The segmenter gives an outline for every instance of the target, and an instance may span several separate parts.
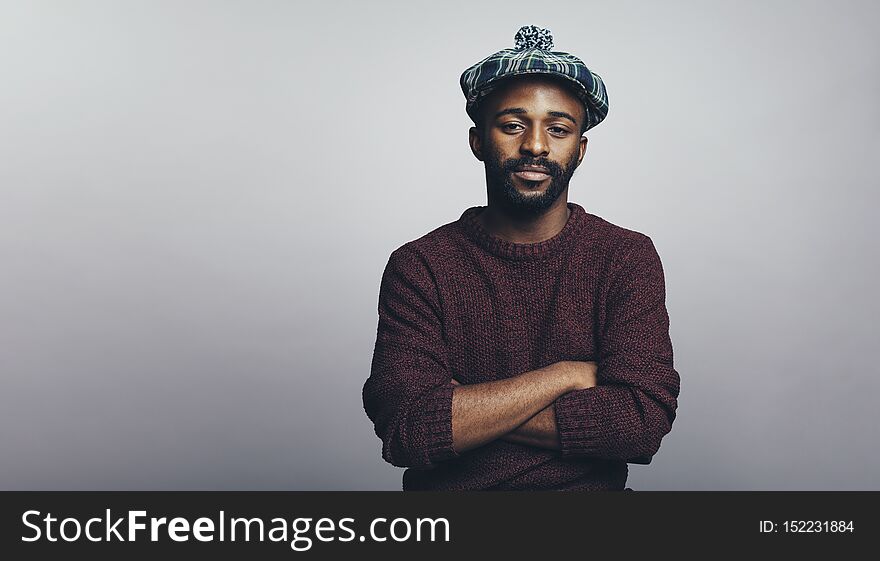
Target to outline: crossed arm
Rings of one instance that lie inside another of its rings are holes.
[[[586,362],[564,361],[503,381],[465,386],[453,378],[451,382],[455,387],[453,395],[453,441],[456,451],[461,452],[481,445],[496,438],[519,444],[558,450],[561,446],[553,403],[558,396],[573,390],[596,386],[596,362]]]
[[[556,450],[563,449],[556,417],[555,402],[540,410],[526,421],[515,428],[497,438],[505,441],[523,445]],[[583,388],[596,386],[596,370],[597,366],[595,362],[569,362],[566,366],[581,370],[580,377]],[[453,435],[455,447],[462,446],[461,439],[455,441],[455,434],[468,429],[462,429],[461,425],[469,422],[462,419],[460,413],[453,417]],[[651,464],[651,456],[640,456],[626,459],[628,463],[639,464]],[[461,383],[452,377],[452,386],[463,387]],[[564,363],[558,363],[550,367],[561,367]],[[457,401],[453,393],[453,404]],[[477,384],[470,387],[484,386]],[[469,424],[475,424],[472,419]],[[489,391],[485,387],[482,391]],[[456,432],[456,424],[459,428]]]

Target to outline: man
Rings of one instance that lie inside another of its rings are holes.
[[[382,457],[394,466],[408,467],[403,476],[403,490],[624,490],[628,473],[627,462],[648,463],[674,422],[680,378],[673,366],[662,264],[650,237],[616,226],[568,201],[569,180],[584,157],[588,139],[581,135],[604,119],[608,106],[604,83],[575,56],[553,51],[549,31],[527,25],[516,34],[516,49],[500,51],[466,70],[460,77],[468,114],[475,121],[468,137],[473,154],[485,164],[488,206],[467,208],[460,218],[394,250],[383,273],[378,304],[379,322],[370,375],[363,388],[364,407],[382,441]]]

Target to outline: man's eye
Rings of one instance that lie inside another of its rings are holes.
[[[502,124],[502,129],[507,130],[515,130],[509,127],[519,127],[520,125],[516,123],[508,123],[503,125]]]
[[[562,134],[566,134],[569,132],[565,129],[560,127],[551,127],[551,130],[555,130]]]

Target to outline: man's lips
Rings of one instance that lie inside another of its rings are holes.
[[[522,179],[530,181],[542,181],[548,179],[551,175],[548,169],[542,166],[534,165],[521,165],[514,169],[514,175]]]
[[[542,181],[551,177],[548,170],[544,168],[534,167],[525,167],[523,168],[519,168],[514,171],[514,175],[522,179],[532,181]]]

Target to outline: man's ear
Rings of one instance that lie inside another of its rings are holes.
[[[475,127],[470,127],[469,132],[469,143],[472,151],[476,158],[480,161],[484,161],[483,154],[482,140],[480,131]]]
[[[582,136],[579,140],[579,157],[576,168],[578,167],[583,159],[585,155],[586,150],[588,141],[588,137]]]

